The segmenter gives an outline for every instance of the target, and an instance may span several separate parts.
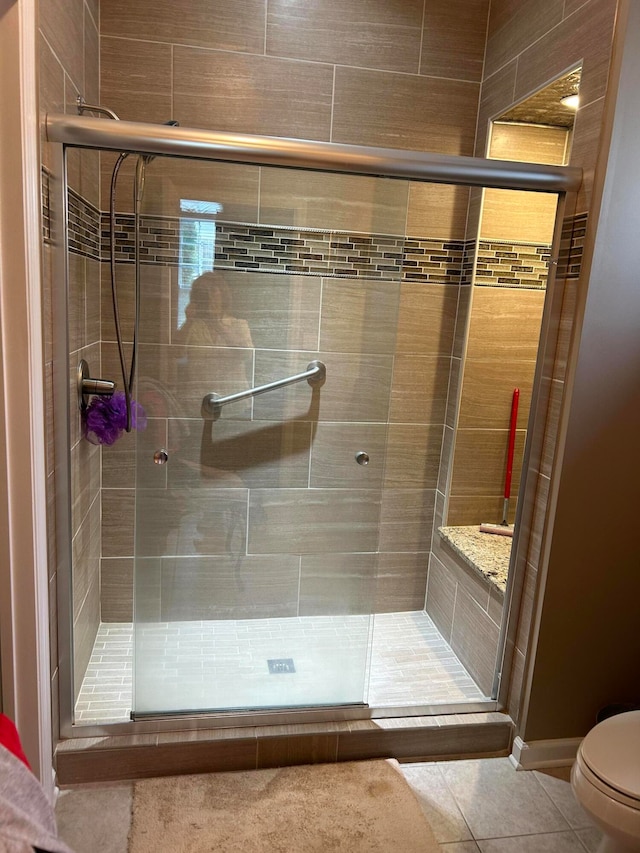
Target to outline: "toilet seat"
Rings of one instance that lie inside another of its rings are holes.
[[[640,710],[617,715],[605,720],[589,732],[580,746],[576,760],[585,778],[595,787],[611,798],[633,809],[640,811]]]
[[[608,798],[636,811],[640,812],[640,799],[630,797],[626,795],[618,789],[610,785],[593,772],[585,762],[583,757],[579,751],[576,760],[576,764],[581,774],[584,781],[588,783]]]

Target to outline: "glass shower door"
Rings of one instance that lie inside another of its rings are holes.
[[[134,612],[134,715],[360,704],[365,703],[378,564],[379,532],[408,187],[405,182],[159,158],[149,166],[139,227],[141,246],[140,338],[136,395],[147,416],[147,428],[136,435]],[[239,396],[212,412],[211,399],[233,395],[296,376],[298,381],[255,395]],[[299,377],[319,362],[327,376]]]

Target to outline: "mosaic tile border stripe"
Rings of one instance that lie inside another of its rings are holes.
[[[218,268],[276,273],[348,278],[395,279],[428,283],[471,285],[474,265],[474,241],[421,238],[262,226],[244,223],[215,222],[215,262]],[[482,286],[542,289],[546,286],[550,245],[482,240],[479,245],[475,283]],[[109,217],[69,188],[69,231],[70,251],[101,261],[109,259]],[[143,216],[141,222],[141,257],[144,264],[172,266],[179,264],[185,217]],[[559,262],[559,274],[576,279],[580,273],[586,228],[587,214],[583,213],[565,220]],[[116,261],[124,263],[133,263],[133,215],[119,214],[116,218]],[[42,229],[44,242],[52,242],[51,204],[51,174],[42,167]]]
[[[524,289],[545,289],[547,280],[550,255],[550,244],[538,244],[479,240],[475,283],[480,286],[506,287]]]
[[[473,278],[475,241],[464,241],[325,231],[262,226],[217,221],[215,235],[215,263],[218,268],[262,272],[350,278],[388,278],[427,283],[450,284],[470,284]],[[480,241],[475,283],[485,286],[544,289],[548,274],[549,244]],[[180,264],[181,235],[185,220],[174,217],[143,217],[140,224],[142,263],[171,266]],[[118,262],[132,263],[134,259],[133,218],[130,214],[116,217],[116,256]],[[108,257],[108,218],[103,213],[102,244],[103,257]]]
[[[101,213],[94,205],[87,201],[79,194],[69,187],[67,196],[68,212],[68,228],[69,250],[75,254],[82,255],[100,261],[104,259],[100,243],[100,229]],[[51,243],[53,239],[51,209],[51,188],[52,176],[48,169],[41,167],[42,225],[42,238],[45,243]]]
[[[467,240],[464,245],[464,249],[461,276],[461,285],[465,286],[469,286],[473,284],[473,278],[475,262],[476,248],[475,240]]]
[[[407,238],[400,236],[300,229],[215,221],[215,263],[218,268],[276,273],[355,278],[391,278],[432,283],[459,284],[465,246],[464,241],[422,238]],[[186,242],[197,240],[196,229],[201,220],[188,218],[142,216],[140,225],[141,243],[140,253],[143,264],[179,265]],[[134,224],[132,215],[117,215],[116,256],[118,262],[132,263],[134,259]],[[109,217],[103,213],[101,234],[103,258],[109,256]],[[193,236],[189,232],[189,223],[193,223]]]
[[[558,275],[565,278],[574,279],[578,278],[580,274],[583,256],[588,214],[582,213],[572,217],[566,218],[563,223],[558,263]]]
[[[51,187],[51,174],[45,167],[41,167],[41,189],[42,197],[41,201],[42,209],[42,238],[45,243],[51,242],[52,235],[51,226],[51,201],[50,197]]]
[[[101,213],[95,206],[88,202],[73,190],[69,189],[68,194],[68,235],[70,251],[99,261],[103,259],[100,242],[100,227]]]

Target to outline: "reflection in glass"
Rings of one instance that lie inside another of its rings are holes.
[[[468,188],[211,163],[193,163],[158,157],[149,165],[141,222],[141,336],[137,393],[149,416],[148,430],[103,456],[103,529],[118,531],[118,501],[136,500],[130,537],[113,537],[101,570],[107,590],[122,566],[134,564],[135,656],[135,714],[333,705],[418,706],[481,700],[490,693],[497,638],[486,632],[494,647],[476,654],[480,640],[445,613],[451,581],[430,558],[434,520],[440,511],[455,418],[455,397],[477,235],[467,233]],[[216,422],[201,416],[204,395],[228,395],[301,372],[316,358],[326,363],[328,380],[319,388],[300,383],[226,406]],[[132,322],[130,239],[126,215],[122,217],[120,278],[126,324]],[[479,356],[478,391],[460,411],[460,419],[483,417],[493,396],[481,390],[488,374],[495,392],[500,385]],[[523,343],[522,328],[513,336],[491,308],[480,336],[469,340],[467,365],[472,364],[475,347],[500,326],[504,339]],[[103,311],[102,368],[108,376],[114,357],[108,314]],[[476,453],[467,469],[480,483],[489,466]],[[497,293],[503,306],[506,288],[476,288]],[[159,450],[167,454],[165,465],[154,464]],[[474,375],[467,374],[464,393],[473,387]],[[495,359],[500,369],[513,352]],[[462,428],[456,446],[465,449]],[[364,451],[370,464],[357,464]],[[481,235],[492,246],[494,234]]]
[[[144,328],[151,332],[141,349],[140,382],[177,404],[155,419],[158,437],[164,430],[169,462],[150,471],[151,455],[141,441],[137,449],[135,588],[135,713],[209,709],[284,707],[364,703],[368,681],[391,385],[403,240],[396,223],[406,222],[406,183],[316,175],[283,183],[279,170],[263,170],[264,219],[258,224],[230,222],[225,211],[240,209],[228,179],[215,203],[209,190],[198,198],[193,185],[214,182],[216,167],[189,173],[188,164],[158,157],[147,179],[147,212],[163,234],[162,257],[170,259],[172,235],[177,232],[179,262],[171,276],[169,343],[158,347],[154,340],[153,303],[143,302]],[[316,357],[325,361],[333,379],[320,388],[302,383],[226,406],[217,421],[201,418],[201,401],[207,393],[230,394],[301,371]],[[379,234],[342,234],[347,208],[357,212],[361,228],[374,223]],[[373,419],[377,422],[370,466],[359,466],[354,457],[367,441]],[[239,167],[246,187],[260,170]],[[269,664],[282,659],[293,659],[293,671]]]

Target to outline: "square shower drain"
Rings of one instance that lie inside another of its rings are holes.
[[[268,659],[267,661],[270,674],[291,673],[295,673],[295,668],[293,659],[290,658],[286,659]]]

